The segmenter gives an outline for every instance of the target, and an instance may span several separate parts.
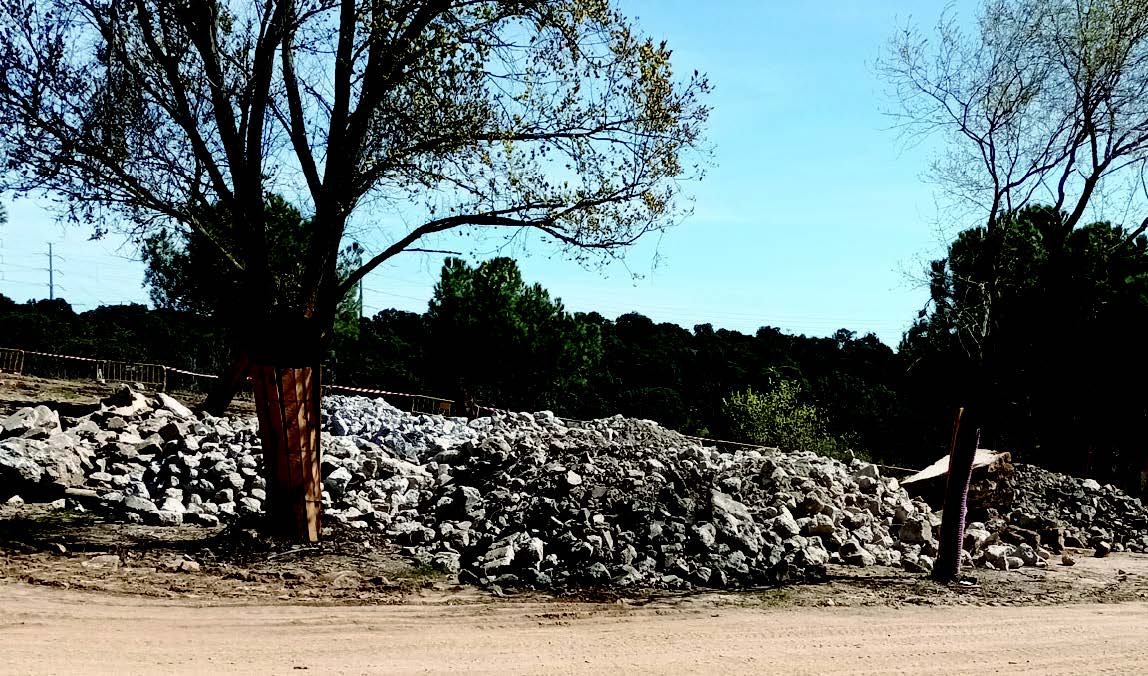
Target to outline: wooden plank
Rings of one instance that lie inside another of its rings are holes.
[[[294,378],[293,383],[297,406],[293,423],[298,441],[294,450],[299,461],[297,513],[299,528],[309,541],[313,541],[312,528],[312,520],[309,515],[310,479],[311,473],[307,462],[310,455],[308,447],[309,441],[309,433],[307,427],[308,392],[307,387],[310,371],[310,367],[294,368]]]
[[[274,446],[273,450],[275,466],[274,479],[268,483],[275,488],[275,499],[274,512],[271,516],[274,521],[273,527],[281,527],[277,520],[284,519],[290,512],[289,508],[292,498],[290,489],[291,483],[290,467],[287,452],[286,438],[283,427],[283,410],[280,369],[273,366],[263,368],[268,400],[269,425],[268,429],[269,437]]]
[[[312,434],[312,445],[314,456],[312,468],[314,492],[313,508],[315,513],[315,525],[317,537],[322,538],[322,483],[321,464],[322,458],[321,431],[322,366],[316,366],[312,373],[312,404],[310,408],[310,414],[314,419],[314,423],[311,428]]]
[[[303,535],[306,531],[306,517],[303,460],[301,450],[301,437],[299,423],[299,410],[302,406],[298,391],[300,370],[293,367],[286,367],[280,370],[283,390],[283,429],[285,433],[287,462],[290,467],[291,507],[295,518],[296,534]]]
[[[314,390],[313,386],[314,378],[313,369],[309,368],[302,371],[298,390],[301,401],[299,416],[301,443],[301,448],[303,455],[304,472],[308,489],[308,498],[312,497],[309,493],[314,474],[311,465],[316,456],[317,446],[315,435],[316,429],[312,429],[312,423],[318,422],[314,415]]]
[[[318,479],[318,468],[319,462],[317,437],[319,420],[317,415],[314,382],[314,368],[305,368],[300,371],[297,389],[300,398],[299,421],[301,455],[303,475],[303,506],[308,538],[313,541],[317,541],[321,534],[319,515],[321,507],[321,488]]]

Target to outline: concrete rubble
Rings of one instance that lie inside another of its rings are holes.
[[[617,417],[587,422],[564,421],[547,412],[502,414],[474,420],[404,413],[380,399],[328,396],[323,399],[323,470],[326,519],[387,538],[413,560],[458,575],[460,581],[509,588],[564,589],[585,586],[628,586],[671,589],[730,588],[821,579],[827,564],[899,566],[913,572],[929,572],[936,554],[940,515],[874,465],[856,460],[846,464],[807,452],[786,453],[769,449],[719,450],[647,421]],[[135,522],[215,526],[261,512],[266,497],[256,420],[195,415],[169,396],[123,390],[80,418],[61,417],[46,407],[23,409],[0,422],[0,501],[66,495],[89,508]],[[989,510],[987,520],[969,524],[964,544],[973,562],[996,568],[1043,566],[1066,546],[1107,547],[1113,551],[1148,551],[1148,513],[1140,502],[1111,487],[1016,464],[1016,500],[1011,511]]]

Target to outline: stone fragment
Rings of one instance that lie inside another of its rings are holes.
[[[353,478],[352,473],[345,467],[340,467],[328,475],[323,482],[324,488],[332,494],[332,499],[337,500],[342,498],[348,485]]]
[[[140,497],[136,495],[126,495],[120,504],[126,509],[134,512],[147,513],[157,512],[158,508],[154,502],[149,499]]]
[[[922,543],[932,539],[932,528],[928,519],[921,517],[912,517],[901,525],[899,532],[899,537],[902,542],[915,543]]]
[[[46,439],[54,434],[62,431],[59,414],[44,405],[23,408],[0,420],[0,437],[11,437],[15,436],[32,439]]]
[[[194,417],[193,412],[177,400],[163,392],[160,392],[155,395],[160,407],[173,413],[180,418],[185,419],[190,419]]]
[[[115,570],[120,568],[122,564],[122,559],[117,555],[107,554],[90,557],[88,560],[82,562],[81,565],[86,568],[106,570]]]
[[[842,545],[838,553],[844,563],[849,565],[858,566],[870,566],[876,563],[874,555],[855,541],[851,540]]]

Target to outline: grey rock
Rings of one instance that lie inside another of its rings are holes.
[[[466,580],[512,588],[566,588],[583,583],[688,589],[692,586],[749,586],[815,578],[828,562],[892,565],[923,571],[930,569],[939,517],[872,466],[856,461],[847,465],[806,452],[783,453],[759,449],[724,450],[707,447],[654,424],[620,417],[574,424],[546,414],[502,414],[470,421],[404,413],[381,401],[330,396],[323,400],[324,491],[330,521],[381,534],[415,561],[441,568]],[[64,419],[67,430],[36,443],[100,449],[78,459],[80,483],[97,488],[100,508],[129,520],[155,522],[177,513],[187,523],[215,526],[258,508],[266,496],[255,420],[185,417],[159,397],[147,395],[148,409],[117,416],[114,410],[135,405],[137,398],[130,394],[82,422]],[[1079,480],[1024,469],[1033,482],[1017,490],[1022,513],[971,527],[966,542],[975,552],[992,545],[1008,548],[994,560],[1003,567],[1046,560],[1027,538],[1004,541],[1006,525],[1042,534],[1061,527],[1093,546],[1102,541],[1148,548],[1148,522],[1142,505],[1106,486],[1083,487]],[[115,511],[128,499],[151,501],[151,509]],[[39,461],[25,472],[44,474]]]
[[[185,513],[184,518],[185,522],[195,524],[206,527],[215,527],[220,525],[219,517],[213,514],[205,513]]]
[[[89,483],[95,483],[108,485],[112,484],[114,477],[110,474],[106,472],[94,472],[87,476]]]
[[[803,554],[805,564],[809,566],[824,566],[830,561],[830,553],[821,546],[816,545],[814,546],[809,546],[801,550]]]
[[[713,523],[719,533],[736,544],[743,550],[753,553],[759,552],[763,545],[761,530],[755,522],[751,514],[746,506],[725,493],[711,489],[710,496],[714,519]]]
[[[860,566],[870,566],[876,563],[874,555],[855,541],[851,540],[841,546],[838,553],[842,561],[847,565]]]
[[[485,553],[479,562],[479,566],[486,576],[490,576],[512,569],[515,557],[515,549],[512,541],[504,541],[493,547]]]
[[[772,531],[784,539],[797,535],[802,531],[796,521],[788,511],[783,509],[779,515],[770,521],[770,526]]]
[[[1003,570],[1007,569],[1007,559],[1011,554],[1011,549],[1008,545],[996,544],[985,547],[983,551],[984,560],[996,568]]]
[[[128,419],[134,418],[152,410],[151,406],[147,398],[141,393],[135,391],[130,387],[124,384],[118,392],[102,401],[102,406],[104,410],[112,415]]]
[[[0,483],[11,485],[50,483],[63,487],[82,486],[85,480],[85,473],[91,465],[90,452],[81,446],[54,437],[49,441],[21,438],[11,438],[0,441]]]
[[[545,543],[540,539],[536,537],[532,537],[516,548],[513,560],[516,568],[532,568],[537,569],[541,564],[545,557]]]
[[[452,513],[462,520],[473,520],[483,517],[485,513],[483,496],[478,489],[468,486],[458,486],[450,493],[451,499]]]
[[[37,442],[20,439],[0,441],[0,478],[7,485],[36,484],[40,483],[45,474],[42,465],[35,459],[43,453],[42,447],[31,445]]]
[[[222,485],[229,486],[236,491],[242,491],[246,484],[246,480],[241,472],[227,472],[221,479]]]
[[[46,439],[52,435],[62,431],[58,413],[43,405],[22,408],[0,421],[0,437],[8,437],[17,436],[32,439]]]
[[[931,572],[921,562],[920,556],[916,554],[909,556],[903,556],[901,563],[903,569],[910,573],[921,574]]]
[[[95,421],[86,418],[78,421],[75,425],[68,428],[67,432],[72,435],[84,440],[97,442],[100,435],[103,431]]]
[[[932,528],[930,523],[927,519],[920,517],[914,517],[902,524],[898,534],[900,541],[910,543],[922,543],[932,539]]]
[[[453,575],[457,575],[462,570],[461,561],[461,556],[458,552],[445,551],[440,552],[436,552],[432,558],[432,564],[447,573]]]
[[[338,500],[342,498],[348,485],[353,478],[352,473],[345,467],[340,467],[328,475],[323,482],[324,488],[331,493],[333,499]]]
[[[187,433],[186,426],[180,423],[174,422],[170,422],[157,430],[157,434],[165,441],[175,441],[183,439]]]
[[[160,407],[175,414],[178,417],[184,419],[192,419],[194,416],[193,412],[177,400],[162,392],[158,392],[155,396]]]
[[[166,497],[158,508],[162,511],[166,511],[182,513],[186,511],[184,507],[183,503],[180,499],[173,497]]]
[[[126,495],[121,503],[124,508],[133,512],[146,513],[152,513],[158,511],[158,508],[152,500],[133,495]]]
[[[711,550],[715,547],[717,534],[716,529],[713,524],[706,522],[693,527],[694,534],[697,540],[702,547],[707,550]]]
[[[806,535],[817,536],[828,536],[834,534],[836,529],[836,525],[833,519],[825,513],[818,513],[805,525],[804,532]]]
[[[107,554],[90,557],[88,560],[82,562],[81,565],[86,568],[96,569],[111,570],[119,569],[122,565],[122,561],[118,555]]]
[[[983,528],[970,527],[965,530],[965,535],[963,545],[963,549],[972,553],[978,552],[991,536],[990,532]]]
[[[177,511],[165,510],[161,509],[150,514],[158,524],[166,526],[177,526],[182,524],[184,519],[184,510]]]

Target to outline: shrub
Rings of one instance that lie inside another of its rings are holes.
[[[751,388],[733,393],[722,402],[722,411],[729,429],[736,441],[777,447],[786,450],[810,450],[825,456],[846,460],[856,455],[845,442],[827,433],[826,424],[816,406],[801,401],[801,387],[796,381],[782,380],[770,391],[761,394]]]

